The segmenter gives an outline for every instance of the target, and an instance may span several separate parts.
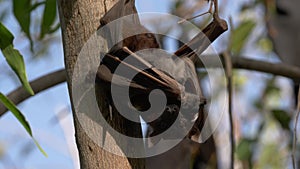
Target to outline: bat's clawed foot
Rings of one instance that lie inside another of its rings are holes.
[[[208,11],[205,12],[198,15],[194,16],[190,18],[186,18],[179,21],[178,24],[180,24],[186,21],[192,20],[201,16],[208,14],[213,15],[214,19],[216,17],[218,17],[218,0],[208,0],[209,4],[210,2],[210,6],[208,10]],[[214,5],[214,9],[213,7]]]

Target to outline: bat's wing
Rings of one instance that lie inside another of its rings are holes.
[[[159,44],[154,35],[140,23],[135,6],[135,0],[121,0],[112,7],[100,21],[102,26],[107,25],[102,36],[108,40],[108,45],[109,51],[104,57],[98,70],[97,77],[100,80],[108,82],[113,85],[124,86],[130,86],[133,90],[134,95],[147,95],[152,89],[159,88],[166,92],[167,97],[178,99],[180,95],[180,90],[177,81],[169,76],[164,72],[157,69],[152,65],[148,63],[148,70],[142,70],[136,66],[147,62],[138,56],[134,57],[135,63],[128,63],[123,60],[131,54],[123,50],[125,46],[130,51],[134,52],[145,49],[155,48],[159,48]],[[129,73],[118,74],[118,82],[112,80],[112,75],[121,63],[128,71],[132,71],[137,74],[134,79],[131,79],[125,76]],[[131,16],[121,19],[116,22],[113,21],[127,15]],[[129,79],[133,82],[129,84]],[[106,72],[108,73],[102,73],[101,71]],[[137,14],[135,15],[129,15],[131,14]]]
[[[105,83],[112,83],[112,80],[113,76],[114,76],[114,85],[117,85],[121,87],[123,86],[124,87],[129,86],[133,88],[133,89],[140,90],[146,90],[144,91],[150,90],[140,85],[133,81],[129,80],[129,79],[118,75],[113,75],[110,70],[104,65],[100,65],[98,68],[98,70],[96,78],[96,83],[104,82]]]
[[[96,82],[101,82],[101,81],[105,82],[122,87],[129,87],[132,89],[133,93],[132,97],[143,95],[148,95],[150,91],[157,88],[162,89],[166,94],[169,98],[179,99],[180,93],[180,84],[174,79],[160,70],[159,70],[142,58],[138,56],[135,56],[139,58],[132,57],[130,62],[123,61],[119,59],[119,58],[115,56],[110,54],[106,54],[105,58],[101,65],[99,66],[96,78]],[[116,67],[123,65],[124,70],[120,72],[115,72]],[[140,69],[138,65],[143,65],[147,64],[148,69],[144,70]],[[137,75],[132,80],[130,76],[130,72]],[[114,75],[114,80],[112,79]]]
[[[215,18],[212,22],[203,29],[201,33],[197,34],[193,39],[186,44],[179,48],[174,54],[179,57],[184,56],[190,58],[194,63],[198,61],[200,59],[196,56],[199,55],[206,50],[213,41],[218,38],[221,34],[225,32],[228,28],[226,21],[223,20],[219,18]]]

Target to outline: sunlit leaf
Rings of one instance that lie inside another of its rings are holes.
[[[275,119],[279,122],[283,129],[287,129],[288,130],[290,129],[289,126],[291,119],[290,115],[289,114],[289,113],[284,110],[277,109],[273,109],[275,110],[272,110],[272,114]]]
[[[273,144],[267,143],[269,144],[263,144],[261,147],[260,153],[257,159],[256,166],[257,169],[267,169],[265,168],[274,169],[280,169],[289,168],[286,166],[286,161],[287,157],[285,156],[284,155],[284,150],[278,151],[283,147],[279,144]],[[280,143],[279,141],[278,143]]]
[[[273,51],[273,45],[272,41],[268,38],[263,38],[259,40],[257,44],[258,44],[258,45],[262,50],[266,52],[269,52]]]
[[[237,28],[232,31],[231,40],[230,49],[235,53],[240,53],[243,48],[244,47],[246,43],[248,38],[250,35],[256,24],[255,22],[251,20],[247,20],[247,21],[242,22]]]
[[[14,15],[18,22],[23,32],[25,33],[29,40],[31,45],[31,49],[33,49],[33,43],[30,32],[30,25],[31,17],[30,19],[31,9],[31,0],[13,0],[13,11]]]
[[[20,112],[13,102],[12,102],[4,95],[0,92],[0,100],[7,109],[11,111],[14,116],[15,116],[25,129],[30,136],[32,137],[32,132],[29,124],[22,113]]]
[[[32,138],[34,142],[39,150],[44,156],[48,157],[47,153],[45,152],[35,138]]]
[[[27,79],[26,71],[25,68],[25,64],[23,58],[23,57],[18,50],[14,49],[13,45],[13,41],[14,37],[13,36],[5,26],[1,23],[0,24],[0,48],[6,60],[9,65],[17,75],[23,86],[31,95],[34,95],[34,93]]]
[[[246,76],[242,75],[241,75],[239,71],[233,70],[233,84],[235,88],[236,91],[238,91],[242,89],[243,87],[247,82],[248,78]]]
[[[11,101],[4,95],[0,92],[0,100],[6,108],[12,112],[12,113],[17,119],[25,129],[27,132],[32,138],[37,147],[42,154],[47,157],[47,155],[45,151],[44,151],[36,140],[33,136],[31,128],[25,117],[21,112],[15,105],[12,101]]]
[[[2,50],[2,52],[5,57],[7,62],[17,75],[21,82],[24,88],[32,95],[34,95],[34,93],[27,79],[27,75],[26,74],[24,61],[22,56],[19,52],[18,50],[14,49],[12,45],[11,45]]]
[[[41,26],[41,31],[40,38],[43,38],[47,33],[51,33],[54,31],[51,28],[56,18],[56,0],[46,0],[42,23]],[[54,28],[57,29],[59,28]]]

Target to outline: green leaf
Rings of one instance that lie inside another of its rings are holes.
[[[19,51],[13,48],[13,41],[14,37],[2,23],[0,23],[0,38],[1,36],[0,43],[0,49],[1,49],[4,56],[5,57],[7,62],[13,70],[17,75],[23,86],[31,95],[34,95],[34,93],[27,79],[27,77],[25,69],[25,64],[23,58],[23,57],[19,52]]]
[[[288,130],[290,129],[289,126],[291,119],[290,115],[289,114],[289,113],[284,110],[277,109],[273,109],[275,110],[272,110],[272,114],[275,119],[279,122],[283,129],[287,129]]]
[[[35,138],[32,137],[33,140],[40,152],[46,157],[48,157],[47,153],[45,152]]]
[[[33,42],[31,38],[30,29],[30,23],[31,17],[30,19],[31,9],[31,0],[13,0],[13,11],[14,15],[18,22],[22,30],[26,35],[28,38],[30,42],[31,48],[32,51],[33,49]]]
[[[27,79],[27,78],[24,61],[22,56],[19,52],[18,50],[14,49],[12,45],[11,45],[2,50],[2,52],[5,57],[7,62],[17,75],[23,86],[27,91],[28,92],[32,95],[34,95],[34,93]]]
[[[231,40],[230,48],[232,51],[233,52],[237,54],[238,53],[240,53],[246,43],[248,38],[250,35],[256,24],[255,22],[251,20],[247,20],[247,21],[242,22],[237,28],[232,31]]]
[[[268,95],[279,95],[280,93],[280,89],[275,83],[275,79],[271,79],[271,80],[267,82],[267,85],[265,90],[265,94]]]
[[[237,155],[239,160],[244,161],[250,161],[252,157],[253,151],[252,153],[252,149],[254,141],[254,140],[243,138],[238,145],[236,151]]]
[[[45,35],[45,34],[53,32],[51,29],[51,27],[53,24],[56,18],[56,0],[46,0],[42,23],[41,26],[41,31],[40,38],[42,39]]]
[[[4,95],[0,92],[0,100],[6,108],[12,112],[12,113],[18,120],[25,129],[27,132],[32,138],[34,142],[42,154],[47,157],[47,156],[46,152],[42,149],[38,142],[37,142],[33,136],[31,128],[25,117],[15,105],[12,101],[11,101]]]
[[[11,111],[14,116],[15,116],[25,129],[30,136],[32,137],[32,132],[28,122],[27,121],[24,116],[18,109],[14,104],[14,103],[10,101],[7,97],[0,92],[0,99],[1,101],[7,109]]]
[[[263,51],[268,52],[272,52],[273,50],[273,45],[272,41],[268,38],[262,38],[260,39],[259,39],[257,43],[258,45]]]
[[[6,27],[0,22],[0,38],[1,36],[0,41],[0,49],[2,50],[4,49],[13,43],[13,41],[14,37]]]

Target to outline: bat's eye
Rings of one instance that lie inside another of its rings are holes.
[[[172,108],[172,112],[178,112],[179,110],[180,109],[176,106],[173,106]]]
[[[168,106],[167,106],[165,111],[170,112],[172,111],[170,107]]]

